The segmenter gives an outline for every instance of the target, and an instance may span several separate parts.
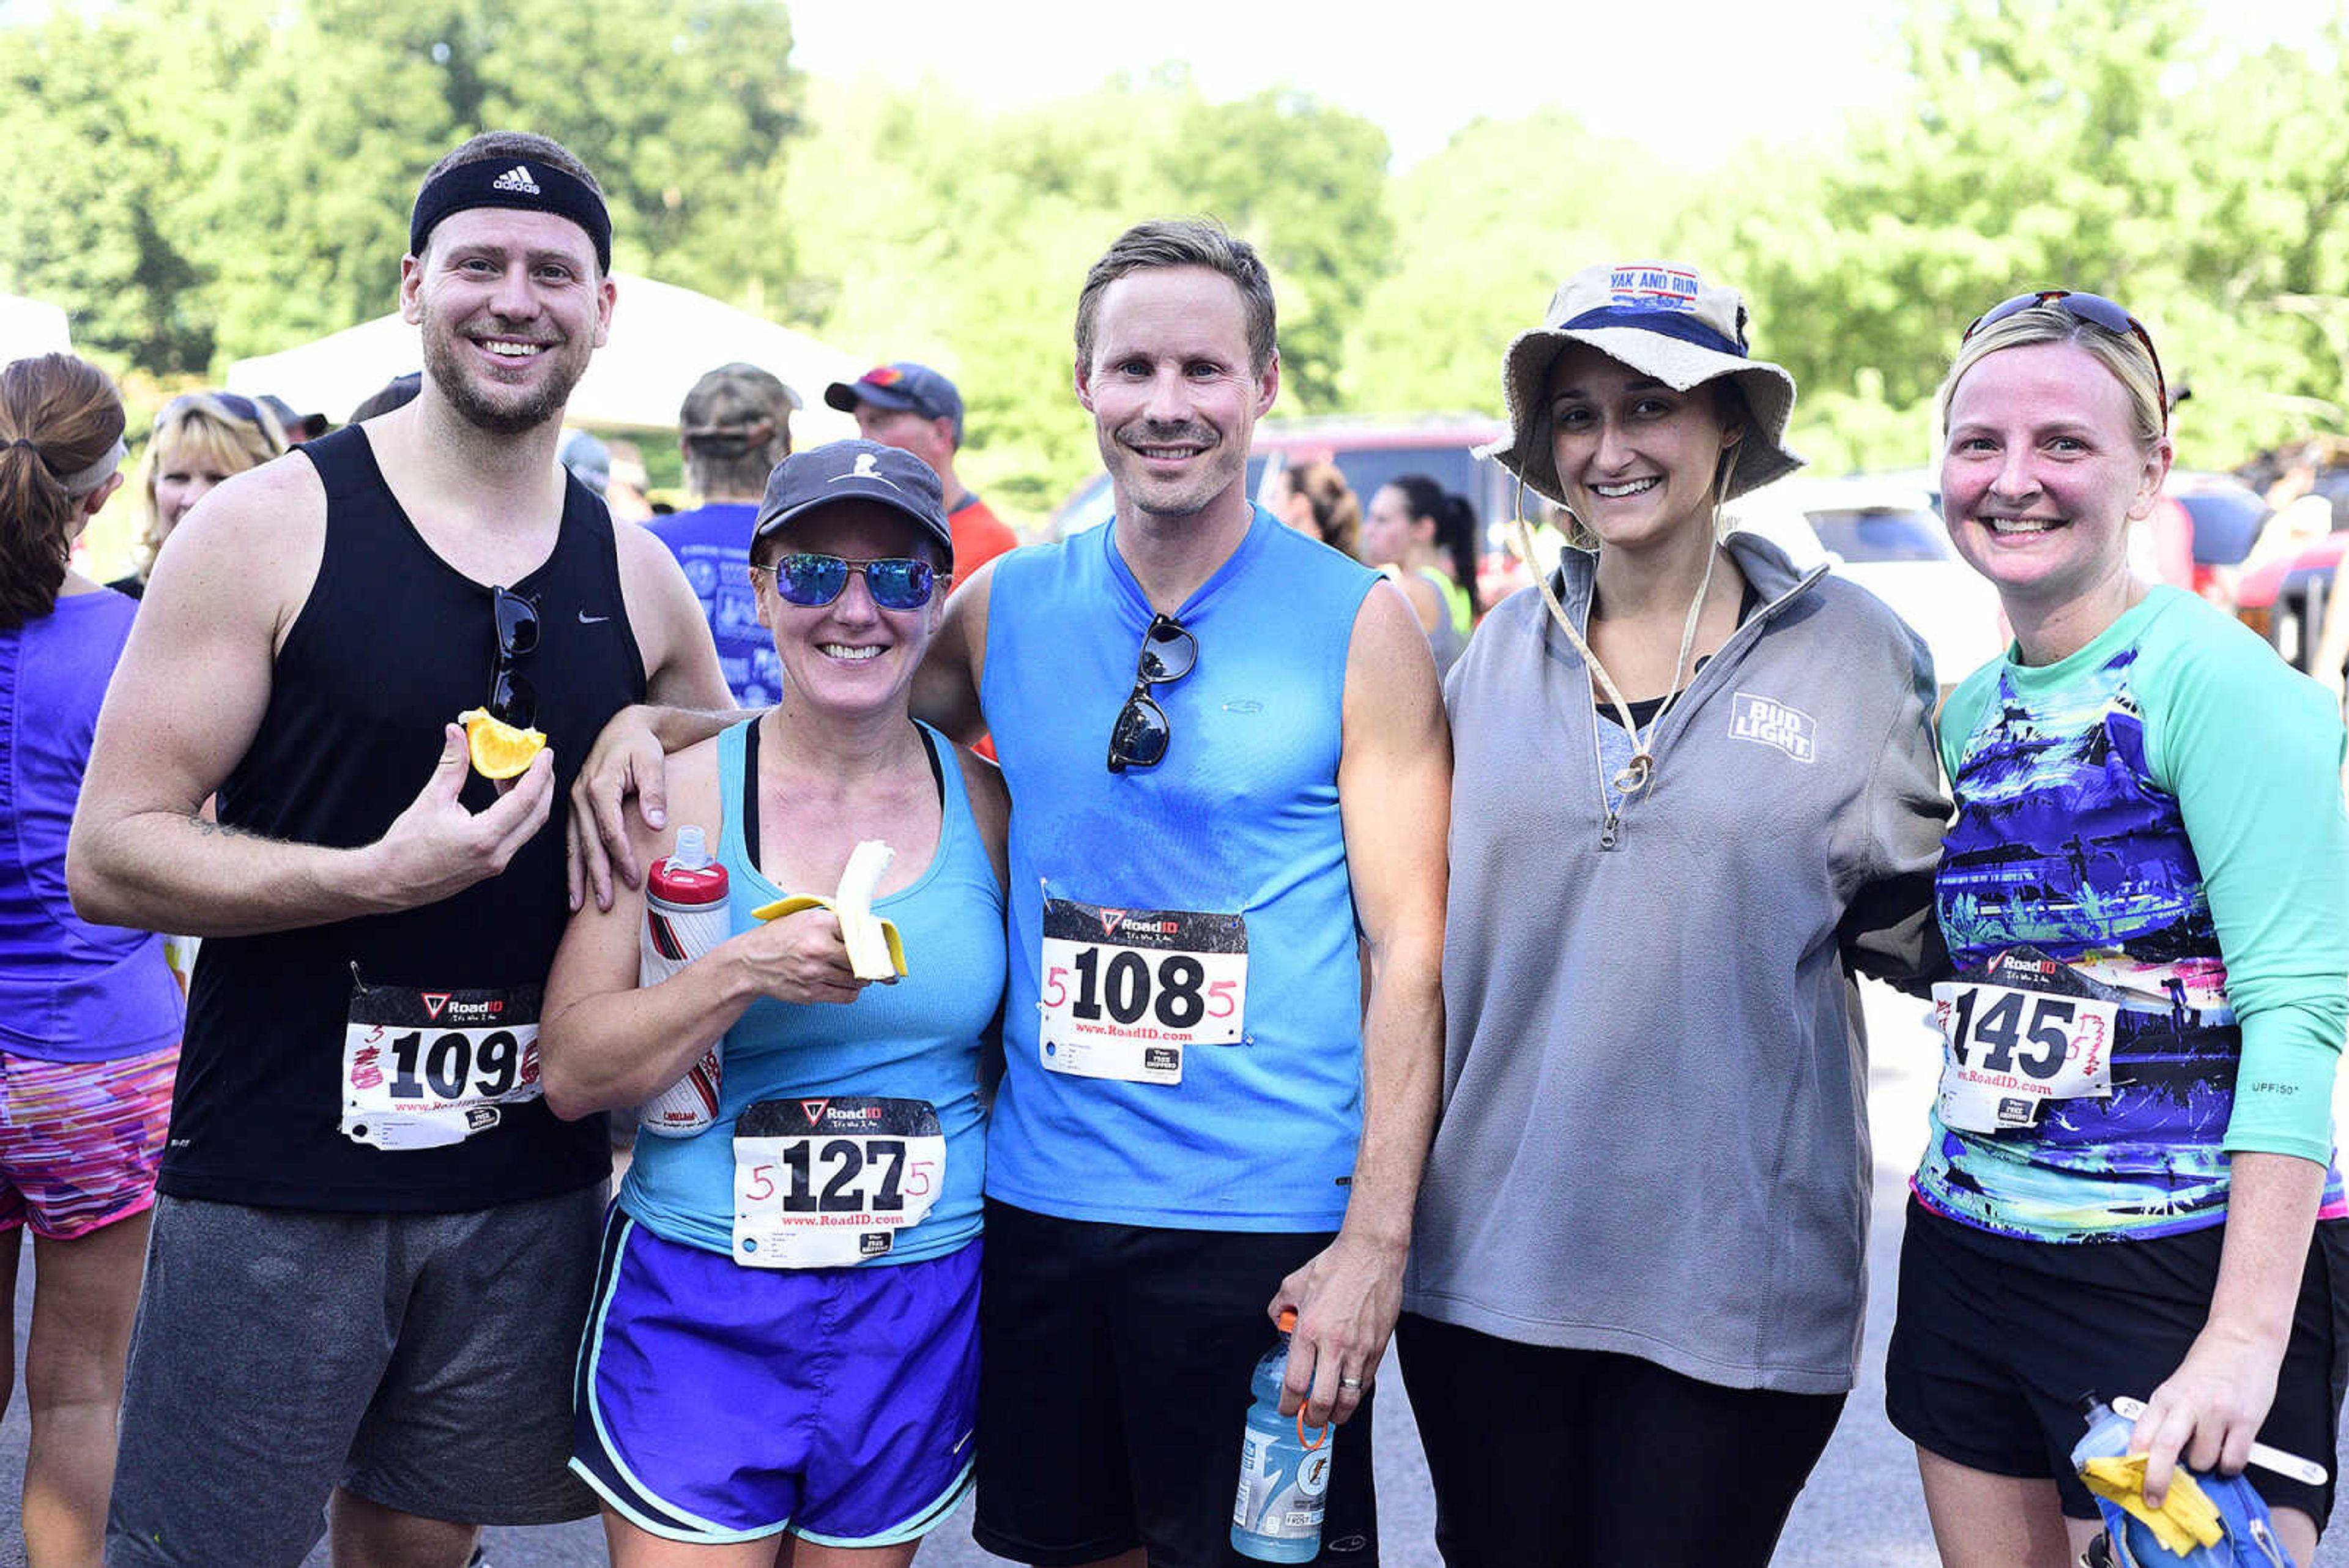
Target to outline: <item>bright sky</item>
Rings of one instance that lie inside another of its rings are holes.
[[[1081,0],[1019,0],[999,6],[958,0],[905,0],[884,8],[822,0],[792,7],[796,66],[819,79],[846,79],[869,71],[896,81],[934,74],[990,109],[1085,92],[1119,69],[1138,73],[1182,58],[1209,98],[1231,98],[1269,86],[1295,87],[1381,123],[1402,168],[1440,149],[1451,133],[1478,117],[1513,119],[1552,101],[1576,109],[1589,125],[1647,140],[1694,167],[1713,165],[1730,144],[1756,134],[1791,140],[1830,130],[1846,109],[1896,95],[1891,5],[1834,0],[1437,0],[1378,5],[1316,0],[1189,0],[1189,4],[1104,5]],[[2211,0],[2221,45],[2309,38],[2340,0]]]

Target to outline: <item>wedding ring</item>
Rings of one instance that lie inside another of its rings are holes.
[[[1363,1386],[1362,1380],[1356,1377],[1341,1377],[1339,1381],[1339,1386],[1343,1389],[1360,1390]]]

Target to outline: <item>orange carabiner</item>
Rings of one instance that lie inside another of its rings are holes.
[[[1319,1436],[1316,1438],[1309,1439],[1306,1435],[1307,1428],[1303,1407],[1301,1404],[1296,1417],[1299,1440],[1306,1451],[1312,1452],[1329,1442],[1332,1423],[1324,1424],[1319,1429]]]

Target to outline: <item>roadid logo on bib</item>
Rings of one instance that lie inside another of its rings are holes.
[[[1094,904],[1048,896],[1043,899],[1040,964],[1040,1063],[1046,1070],[1067,1075],[1166,1085],[1181,1083],[1185,1053],[1195,1045],[1238,1044],[1243,1038],[1248,964],[1246,922],[1238,913],[1154,909]]]

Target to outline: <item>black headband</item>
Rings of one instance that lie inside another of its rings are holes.
[[[592,239],[600,270],[609,273],[611,225],[604,200],[584,182],[543,161],[524,159],[510,163],[498,158],[460,164],[429,180],[419,193],[410,221],[409,254],[421,256],[430,230],[445,217],[461,210],[492,207],[545,212],[574,221]]]

